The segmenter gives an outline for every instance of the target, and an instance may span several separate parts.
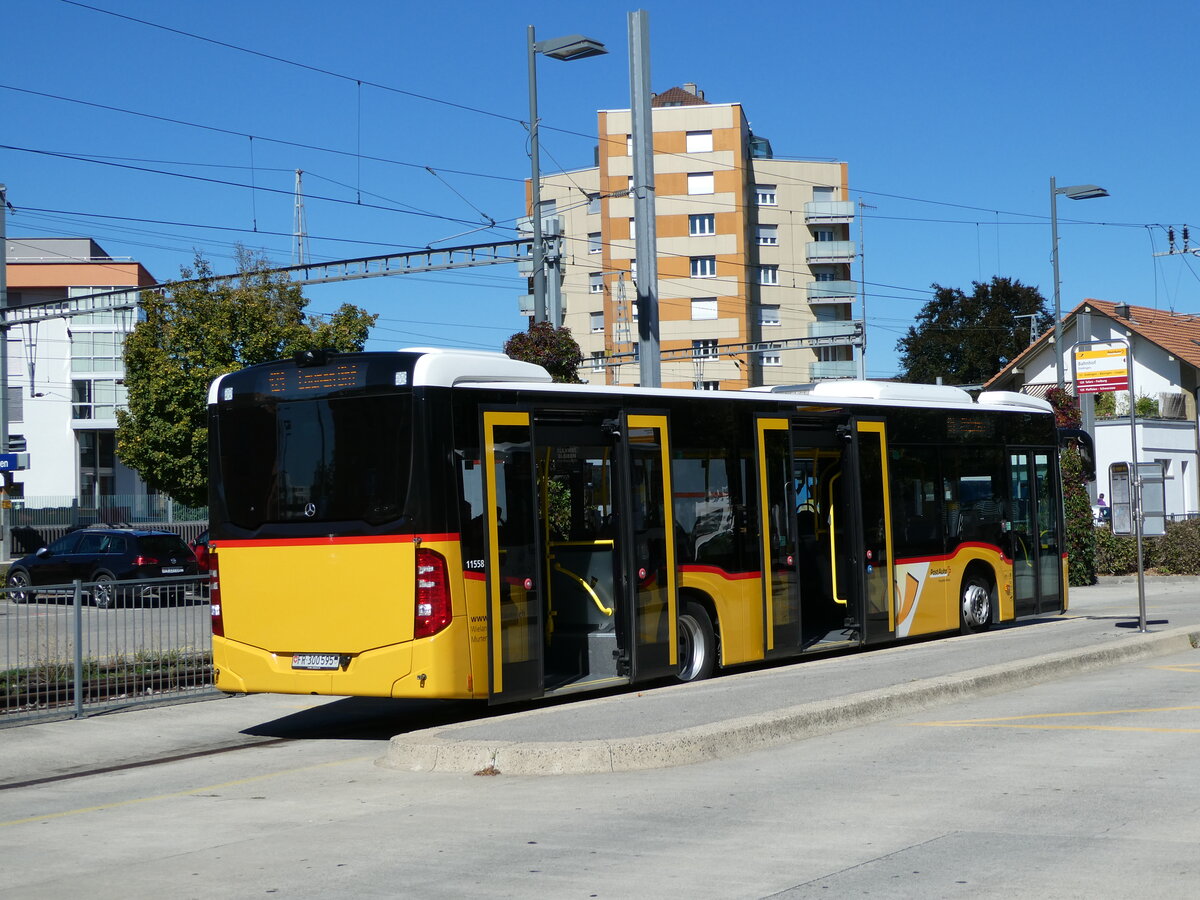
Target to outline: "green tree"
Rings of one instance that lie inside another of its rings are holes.
[[[504,345],[504,353],[511,358],[537,364],[545,368],[555,382],[568,383],[580,383],[578,368],[583,358],[580,348],[567,327],[556,328],[549,322],[531,323],[527,331],[513,334]]]
[[[146,291],[140,300],[144,316],[125,342],[125,378],[129,396],[127,409],[117,411],[117,454],[123,462],[138,473],[148,485],[187,505],[200,506],[207,502],[208,451],[207,396],[209,384],[218,376],[252,364],[270,361],[307,349],[361,350],[377,317],[346,303],[327,319],[304,314],[307,303],[300,288],[283,275],[270,273],[267,260],[239,247],[238,259],[239,275],[233,279],[216,279],[208,262],[198,254],[193,268],[181,269],[181,282],[161,294]]]
[[[1030,321],[1016,317],[1033,315],[1038,332],[1052,328],[1053,320],[1039,291],[1008,278],[993,277],[989,283],[974,282],[972,294],[934,284],[934,296],[917,315],[916,322],[897,343],[902,370],[901,381],[933,384],[940,375],[944,383],[962,385],[979,384],[992,377],[1002,366],[1001,359],[1013,359],[1029,345]]]

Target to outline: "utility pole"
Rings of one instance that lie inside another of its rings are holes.
[[[302,181],[302,169],[295,169],[294,228],[294,238],[293,265],[305,265],[308,261],[308,243]]]
[[[8,206],[6,185],[0,183],[0,248],[3,248],[4,258],[0,265],[0,318],[4,319],[0,325],[0,454],[7,454],[9,450],[8,342],[10,326],[7,320],[8,299],[7,288],[7,252],[6,219]],[[0,563],[11,559],[10,513],[11,502],[9,492],[12,476],[9,470],[2,472],[3,482],[0,488]]]
[[[859,244],[860,272],[860,304],[863,329],[859,354],[858,376],[860,380],[867,380],[866,350],[867,301],[866,292],[865,263],[865,244],[863,214],[863,209],[876,209],[877,207],[865,204],[860,196],[858,203]]]
[[[648,14],[644,9],[628,13],[631,101],[631,122],[637,275],[635,282],[639,315],[640,384],[644,387],[661,387],[661,379],[659,314],[657,288],[658,284],[652,118],[650,99],[650,78]]]

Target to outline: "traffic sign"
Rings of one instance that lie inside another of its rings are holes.
[[[6,453],[0,455],[0,471],[12,471],[29,469],[29,453]]]

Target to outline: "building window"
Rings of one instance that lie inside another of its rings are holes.
[[[718,319],[717,298],[713,297],[707,298],[694,298],[691,302],[691,319],[695,321],[704,320],[713,320]]]
[[[719,381],[701,381],[701,389],[707,391],[716,391],[720,389]]]
[[[116,420],[116,409],[125,405],[127,401],[127,389],[112,379],[77,379],[72,381],[72,419],[77,420],[104,419],[109,420]]]
[[[776,206],[777,202],[776,185],[769,185],[761,184],[755,186],[756,200],[757,205],[762,206]]]
[[[757,226],[757,244],[760,246],[773,246],[778,245],[778,226],[773,224],[765,225],[761,224]]]
[[[599,272],[589,273],[589,293],[603,293],[604,289],[604,274]]]
[[[590,214],[599,214],[601,211],[601,195],[598,193],[590,193],[586,195],[588,200],[587,213]]]
[[[71,337],[71,371],[76,372],[116,372],[123,371],[123,343],[125,334],[111,331],[86,332],[73,331]]]
[[[637,282],[637,264],[636,260],[630,260],[630,279],[634,287],[636,288]]]
[[[779,267],[776,265],[761,265],[758,271],[758,283],[761,285],[779,285]]]
[[[628,176],[628,192],[630,196],[633,196],[635,192],[635,187],[634,180],[633,176]]]
[[[714,193],[714,174],[711,172],[703,173],[688,173],[687,178],[687,194],[694,195],[710,194]]]
[[[715,234],[715,214],[698,214],[696,215],[689,215],[689,234],[693,236],[702,236]]]
[[[603,333],[604,329],[604,315],[603,311],[594,311],[590,313],[590,331],[593,333]]]
[[[9,422],[14,423],[23,422],[23,402],[24,396],[23,389],[19,386],[14,387],[7,387],[8,407]]]
[[[778,352],[762,353],[761,356],[762,366],[782,366],[781,353]]]
[[[601,233],[588,233],[588,253],[602,253],[602,237]]]
[[[814,239],[818,242],[831,242],[836,239],[834,231],[829,229],[817,229],[814,233]]]
[[[115,492],[115,432],[111,431],[77,431],[79,458],[79,496],[81,507],[96,507],[100,505],[100,497],[111,497]]]
[[[626,156],[633,156],[633,139],[631,133],[626,136]]]
[[[629,241],[636,241],[636,220],[634,217],[630,217],[628,221],[629,227]]]
[[[762,326],[778,326],[781,324],[780,317],[780,305],[761,305],[759,308],[759,324]]]
[[[715,256],[690,257],[690,269],[691,277],[697,278],[716,277],[716,265]]]
[[[711,131],[690,131],[686,133],[686,153],[692,153],[711,152],[713,149],[713,136]]]
[[[605,355],[604,351],[593,351],[591,354],[591,370],[595,372],[599,372],[604,370],[604,359]]]
[[[701,339],[692,341],[693,358],[716,358],[718,354],[717,349],[718,343],[717,339]]]

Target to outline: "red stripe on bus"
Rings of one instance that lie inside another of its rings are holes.
[[[211,542],[218,550],[222,548],[247,548],[319,546],[369,544],[410,543],[419,538],[421,542],[435,542],[458,541],[461,537],[456,532],[446,534],[408,534],[357,536],[330,536],[307,538],[275,538],[234,540],[230,539],[215,539]]]
[[[1012,560],[998,546],[977,542],[959,544],[955,552],[951,553],[927,556],[896,558],[893,563],[897,565],[908,564],[943,562],[953,560],[960,550],[965,548],[986,550],[992,552],[997,553],[1006,564],[1011,564]]]

